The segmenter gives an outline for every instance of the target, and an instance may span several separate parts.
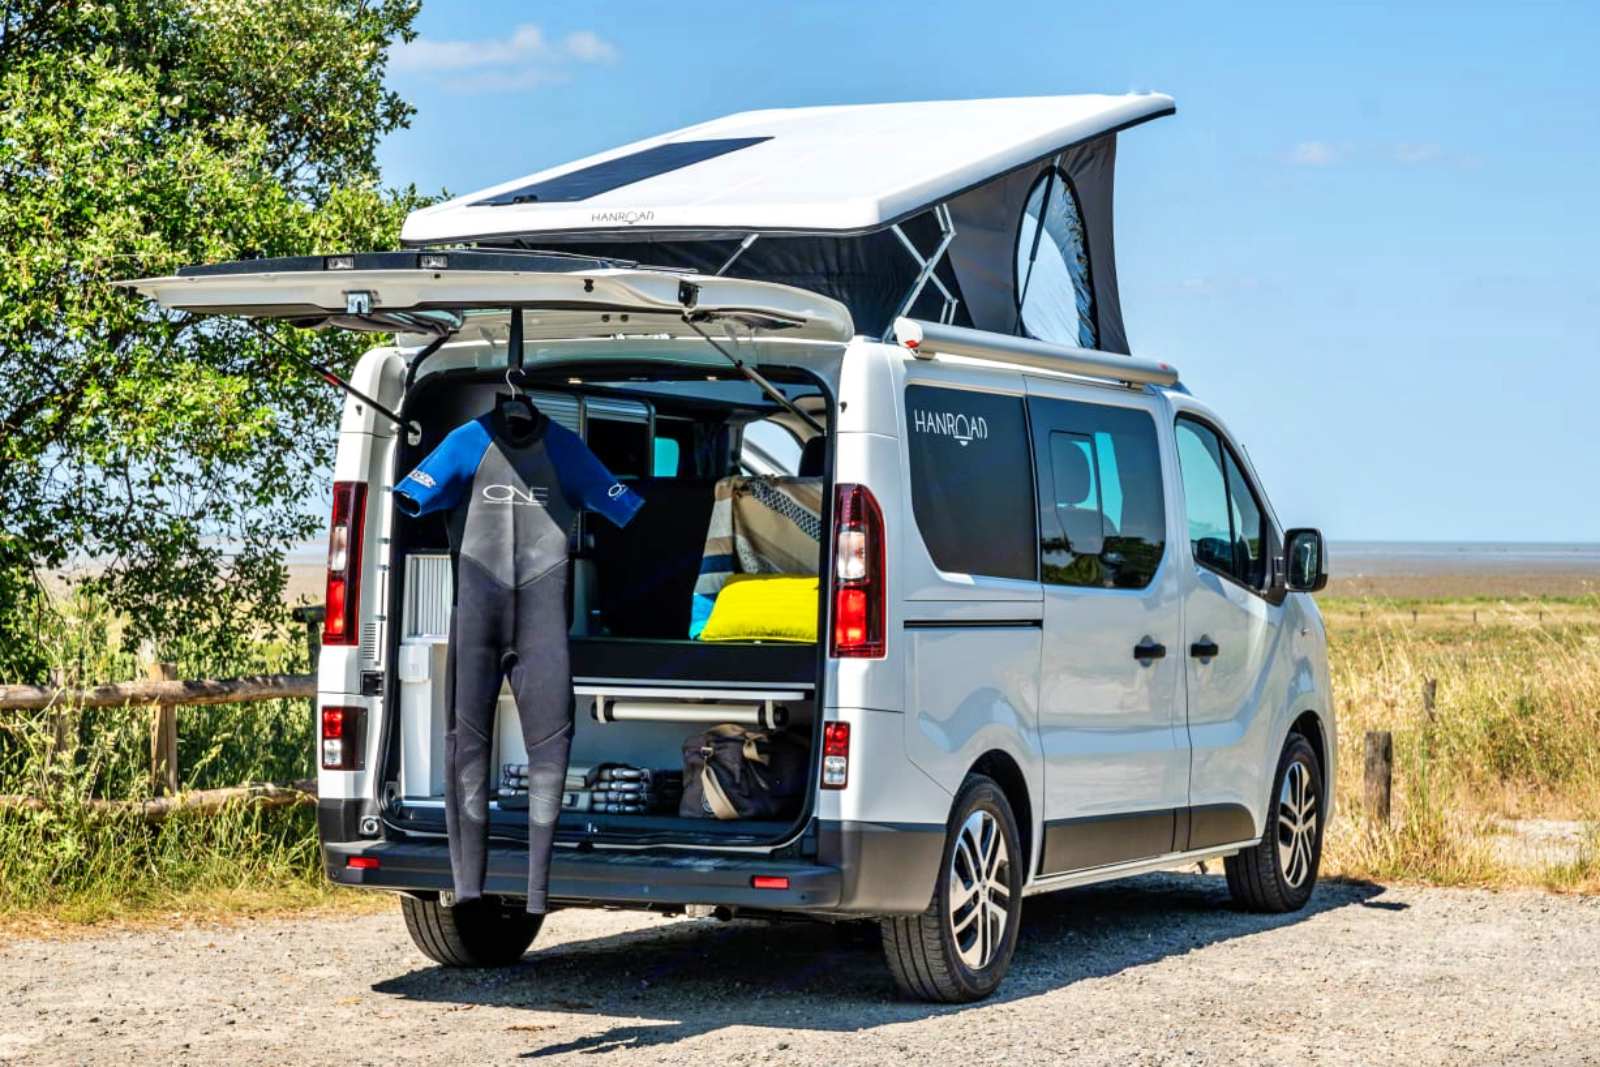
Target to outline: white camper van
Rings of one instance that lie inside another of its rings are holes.
[[[990,994],[1008,969],[1028,895],[1221,857],[1234,898],[1252,910],[1293,911],[1310,897],[1331,808],[1336,742],[1322,622],[1310,594],[1326,583],[1321,534],[1280,526],[1244,447],[1167,364],[1131,355],[1118,300],[1110,223],[1117,133],[1174,110],[1169,97],[1146,94],[812,108],[744,113],[558,167],[414,213],[403,230],[405,251],[221,264],[130,283],[168,309],[394,335],[356,365],[339,432],[319,696],[319,821],[328,875],[337,882],[397,892],[418,948],[445,965],[510,964],[526,952],[541,919],[526,915],[528,814],[516,803],[524,740],[508,693],[495,726],[487,897],[455,904],[442,800],[453,563],[443,520],[396,510],[395,485],[455,427],[517,391],[579,437],[645,504],[623,529],[585,515],[572,533],[570,640],[576,731],[548,889],[553,905],[880,920],[888,968],[905,994],[947,1002]],[[596,801],[586,770],[608,766],[681,771],[684,739],[720,722],[788,735],[811,754],[804,793],[783,818],[724,818]],[[710,571],[762,577],[763,559],[709,550],[730,500],[771,498],[804,540],[785,575],[815,580],[796,634],[735,620],[712,640],[695,619],[707,602],[714,618],[733,583],[705,592]]]

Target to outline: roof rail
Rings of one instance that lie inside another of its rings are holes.
[[[919,359],[930,359],[940,354],[1023,366],[1130,384],[1151,384],[1170,387],[1179,383],[1178,370],[1165,362],[1049,343],[1032,339],[901,317],[894,320],[895,339]]]

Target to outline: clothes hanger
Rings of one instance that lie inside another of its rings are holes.
[[[526,437],[534,431],[538,424],[540,413],[532,401],[513,380],[513,373],[520,377],[522,370],[517,367],[508,367],[505,378],[508,391],[496,393],[495,412],[497,420],[503,429],[512,437]]]

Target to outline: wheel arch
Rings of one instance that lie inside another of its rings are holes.
[[[1329,771],[1328,751],[1328,742],[1322,719],[1318,712],[1309,709],[1301,712],[1291,724],[1287,733],[1303,735],[1310,744],[1317,756],[1320,767],[1325,777]]]
[[[1034,813],[1026,777],[1021,767],[1010,754],[1000,749],[990,749],[977,759],[969,769],[968,774],[981,774],[994,780],[1009,803],[1016,818],[1023,854],[1025,872],[1032,872],[1035,858]]]
[[[1317,799],[1322,801],[1323,817],[1333,817],[1333,752],[1334,738],[1322,713],[1314,709],[1303,709],[1294,719],[1278,744],[1278,752],[1282,753],[1284,745],[1297,734],[1305,739],[1311,750],[1317,754],[1317,765],[1322,771],[1322,796]],[[1270,812],[1270,798],[1267,807]]]

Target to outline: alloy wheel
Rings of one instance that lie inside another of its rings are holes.
[[[1316,791],[1313,787],[1310,769],[1297,758],[1286,767],[1278,801],[1278,849],[1280,868],[1285,882],[1292,888],[1299,888],[1311,876],[1318,819]]]
[[[958,955],[966,966],[973,971],[981,970],[993,960],[1005,936],[1011,901],[1009,856],[999,822],[990,812],[979,809],[970,815],[960,829],[951,857],[948,884],[950,926]]]

